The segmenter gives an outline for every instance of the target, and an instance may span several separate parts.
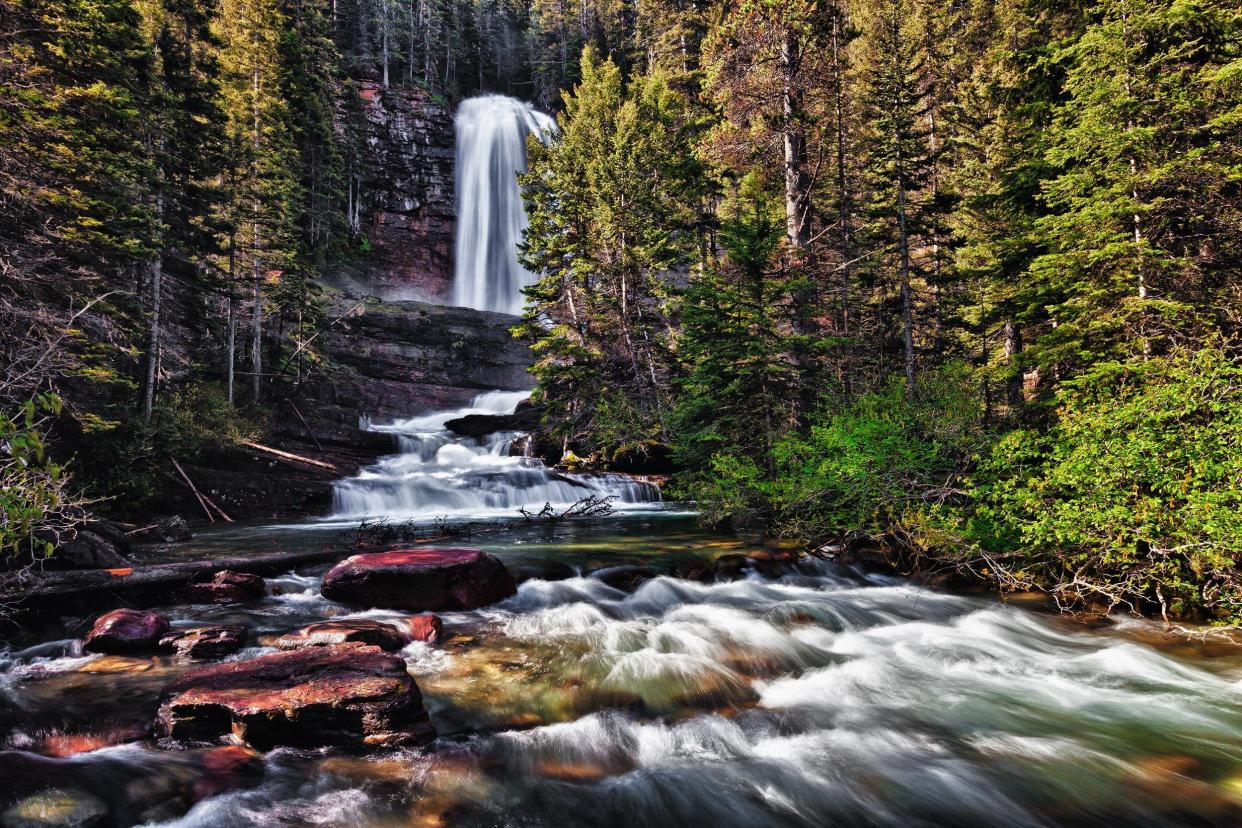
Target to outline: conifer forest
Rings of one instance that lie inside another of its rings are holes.
[[[1242,4],[1223,0],[0,0],[0,827],[55,826],[1227,826],[1242,822]]]

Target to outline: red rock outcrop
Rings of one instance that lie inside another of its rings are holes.
[[[403,660],[374,647],[359,644],[304,648],[265,655],[252,660],[224,663],[188,672],[167,686],[162,693],[155,725],[158,736],[184,742],[217,742],[226,737],[263,751],[282,745],[301,747],[424,744],[436,736],[423,707],[420,693]]]

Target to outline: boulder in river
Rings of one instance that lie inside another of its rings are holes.
[[[84,649],[92,652],[118,654],[154,650],[161,638],[170,628],[168,619],[159,613],[123,608],[109,612],[97,619],[85,639]]]
[[[424,744],[436,736],[423,707],[421,695],[403,660],[374,647],[359,644],[304,648],[265,655],[251,660],[219,664],[187,672],[166,687],[161,696],[155,727],[158,736],[189,742],[217,742],[226,736],[262,751],[281,745],[300,747]]]
[[[454,548],[424,548],[355,555],[338,564],[324,576],[321,591],[326,598],[346,603],[414,611],[462,610],[475,608],[502,600],[516,593],[514,579],[499,559],[476,549]]]
[[[163,636],[159,643],[160,647],[190,658],[199,659],[219,658],[236,652],[244,646],[248,637],[248,630],[242,625],[227,625],[174,630]]]
[[[265,592],[265,580],[257,575],[229,570],[223,570],[216,573],[210,580],[192,583],[185,588],[186,599],[196,603],[214,603],[221,604],[245,602],[262,598]]]
[[[379,647],[387,651],[398,651],[411,641],[395,625],[367,619],[343,619],[318,622],[281,636],[276,642],[276,646],[282,649],[294,649],[310,646],[327,646],[350,643],[366,644]]]

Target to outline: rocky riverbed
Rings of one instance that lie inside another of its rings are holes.
[[[372,607],[361,590],[342,603],[322,594],[328,562],[265,578],[262,594],[136,610],[134,647],[95,653],[84,646],[99,612],[50,619],[0,650],[0,825],[359,826],[418,825],[993,825],[999,815],[1019,825],[1229,825],[1242,816],[1242,662],[1242,651],[1224,641],[1168,638],[1155,625],[1128,621],[1090,626],[980,598],[945,594],[815,559],[791,559],[739,537],[705,532],[667,509],[579,525],[535,526],[473,541],[518,583],[442,609]],[[238,527],[200,534],[175,554],[198,559],[242,544],[272,552],[327,544],[339,526]],[[376,596],[396,580],[501,577],[494,565],[472,567],[457,554],[376,560]],[[243,628],[241,648],[184,652],[174,637]]]

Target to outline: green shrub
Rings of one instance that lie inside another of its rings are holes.
[[[1242,361],[1220,346],[1132,363],[1105,365],[1061,390],[1057,421],[1046,433],[1020,429],[1003,436],[981,460],[967,485],[971,497],[967,504],[930,510],[921,522],[923,544],[961,560],[969,558],[977,570],[1007,587],[1047,589],[1064,602],[1097,601],[1139,609],[1154,607],[1168,615],[1199,615],[1234,623],[1242,618],[1242,586],[1237,569],[1242,557]]]
[[[25,561],[41,559],[51,554],[58,532],[68,530],[80,516],[79,501],[68,491],[68,479],[62,466],[52,461],[46,454],[44,432],[47,419],[61,413],[61,400],[53,394],[42,394],[22,405],[14,417],[0,412],[0,559],[18,557]]]

